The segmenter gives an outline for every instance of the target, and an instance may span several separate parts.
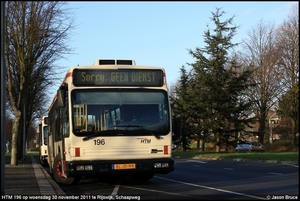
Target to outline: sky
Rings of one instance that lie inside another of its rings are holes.
[[[212,14],[218,7],[227,13],[220,19],[223,21],[233,17],[233,25],[240,26],[232,42],[240,42],[248,36],[246,33],[256,27],[261,20],[272,23],[279,24],[286,20],[291,11],[292,4],[299,4],[298,1],[250,1],[246,2],[216,1],[170,1],[166,2],[162,1],[141,1],[137,2],[123,1],[83,1],[81,2],[68,2],[68,7],[72,9],[76,26],[70,37],[69,45],[73,50],[73,55],[67,55],[67,60],[58,60],[57,64],[68,70],[68,68],[79,65],[90,65],[99,59],[126,59],[135,60],[137,65],[155,66],[165,68],[166,72],[168,87],[175,84],[180,79],[180,68],[184,66],[189,69],[187,63],[191,63],[196,60],[188,53],[188,49],[195,50],[196,47],[201,48],[205,48],[204,37],[204,33],[208,28],[213,30],[214,24],[211,20]],[[61,75],[63,80],[65,75]]]

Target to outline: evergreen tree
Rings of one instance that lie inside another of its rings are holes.
[[[174,116],[180,116],[181,118],[181,135],[176,138],[176,140],[172,143],[178,146],[182,146],[183,151],[185,151],[190,148],[191,140],[191,126],[189,125],[190,113],[190,108],[189,101],[190,97],[189,88],[189,77],[190,77],[186,70],[184,66],[182,66],[180,70],[181,77],[177,85],[174,90],[173,96],[170,96],[171,104],[173,115]]]
[[[277,112],[281,117],[282,118],[287,118],[290,120],[291,126],[290,138],[293,145],[297,145],[298,140],[299,142],[299,137],[297,140],[297,133],[299,133],[299,89],[298,84],[300,83],[295,83],[290,90],[279,99],[279,108]]]
[[[226,147],[238,137],[238,133],[243,131],[251,120],[247,115],[252,103],[243,96],[246,88],[250,87],[249,82],[249,78],[251,71],[241,69],[241,65],[238,65],[237,60],[235,56],[229,57],[229,51],[234,49],[238,44],[233,44],[231,41],[236,32],[237,26],[231,26],[234,17],[232,17],[222,22],[220,19],[225,12],[217,8],[216,12],[212,14],[211,20],[215,23],[215,28],[212,33],[209,28],[204,34],[204,40],[207,45],[203,48],[198,48],[194,51],[189,49],[189,53],[196,59],[195,63],[191,63],[193,81],[190,83],[191,91],[190,105],[192,105],[192,110],[191,114],[194,114],[194,120],[199,122],[198,127],[200,132],[204,133],[208,136],[213,136],[216,147],[216,151],[220,152],[220,145],[226,145]]]

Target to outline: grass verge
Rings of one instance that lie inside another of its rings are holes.
[[[39,152],[37,151],[27,151],[26,154],[26,156],[30,157],[33,156],[38,156],[39,154]],[[11,152],[5,154],[6,156],[10,156],[11,154]]]
[[[240,158],[244,159],[263,160],[267,160],[288,161],[299,161],[299,153],[297,152],[279,152],[273,153],[269,152],[259,153],[206,153],[187,151],[189,152],[172,152],[172,156],[175,157],[188,157],[192,158],[196,157],[197,158],[223,158],[236,159]]]

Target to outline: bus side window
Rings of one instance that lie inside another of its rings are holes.
[[[64,137],[68,137],[69,135],[69,125],[68,110],[67,103],[65,103],[66,107],[62,108],[61,107],[62,112],[61,121],[63,127],[62,129],[62,133]],[[66,100],[67,102],[67,97]]]
[[[55,140],[57,141],[61,140],[60,124],[59,119],[59,114],[60,110],[57,106],[57,108],[55,108],[55,133],[54,131],[55,136]]]

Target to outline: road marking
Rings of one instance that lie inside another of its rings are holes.
[[[294,167],[299,168],[299,166],[294,164],[283,164],[286,165]]]
[[[157,178],[164,180],[171,181],[177,183],[183,184],[185,185],[197,187],[213,190],[227,193],[232,194],[238,195],[251,198],[259,199],[264,200],[268,200],[265,198],[259,197],[251,195],[249,195],[237,192],[225,190],[224,189],[220,189],[207,186],[199,185],[191,183],[183,182],[175,180],[165,178],[156,176],[154,177]]]
[[[268,174],[277,175],[283,175],[280,173],[268,172]]]
[[[114,196],[118,194],[118,191],[120,187],[120,185],[116,185],[111,195]]]

